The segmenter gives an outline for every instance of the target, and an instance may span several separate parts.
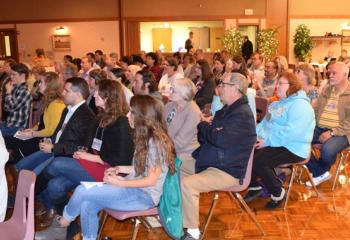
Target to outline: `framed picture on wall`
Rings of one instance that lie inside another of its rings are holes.
[[[53,35],[52,38],[52,42],[53,50],[71,50],[71,44],[70,35]]]

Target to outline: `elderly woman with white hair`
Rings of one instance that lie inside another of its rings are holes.
[[[196,90],[194,83],[189,78],[184,78],[180,79],[175,79],[171,84],[169,97],[170,101],[165,107],[164,116],[168,129],[168,133],[175,145],[176,154],[182,161],[182,165],[180,171],[182,176],[194,174],[195,161],[192,156],[192,152],[199,147],[199,143],[197,139],[197,126],[201,119],[201,112],[197,104],[193,100]]]

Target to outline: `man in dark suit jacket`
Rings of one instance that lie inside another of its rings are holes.
[[[183,216],[183,227],[188,229],[184,239],[200,239],[199,222],[199,197],[201,192],[206,192],[224,189],[242,184],[247,168],[249,157],[256,141],[255,120],[252,112],[249,106],[246,94],[248,84],[246,78],[242,75],[238,73],[231,73],[226,76],[221,83],[221,99],[226,105],[216,113],[214,119],[202,117],[202,121],[198,125],[198,139],[200,143],[200,147],[191,154],[196,160],[196,174],[188,176],[182,178],[181,185]]]
[[[78,146],[89,146],[92,140],[93,135],[93,131],[97,123],[95,115],[86,104],[85,100],[89,94],[88,86],[85,80],[77,77],[74,77],[67,80],[65,84],[63,94],[65,103],[68,107],[63,112],[59,123],[52,137],[50,142],[46,141],[39,144],[40,151],[34,153],[26,157],[17,163],[16,166],[17,170],[27,169],[33,170],[38,176],[46,166],[50,164],[51,160],[56,156],[72,156],[77,149]]]

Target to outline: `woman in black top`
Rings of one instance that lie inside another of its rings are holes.
[[[195,66],[195,70],[197,77],[196,86],[198,90],[196,94],[194,99],[197,104],[201,110],[203,110],[205,105],[211,103],[215,92],[215,86],[216,88],[215,82],[213,78],[213,74],[210,69],[210,67],[207,61],[205,60],[199,60]]]

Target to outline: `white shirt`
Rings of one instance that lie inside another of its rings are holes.
[[[127,88],[124,84],[120,83],[122,86],[124,94],[126,98],[126,100],[128,104],[129,105],[130,105],[130,101],[131,99],[134,95],[131,90]]]
[[[169,97],[170,93],[170,89],[172,81],[183,78],[183,75],[179,73],[176,72],[173,76],[169,77],[168,78],[168,74],[163,75],[161,79],[160,80],[158,87],[160,93],[165,96]]]
[[[1,132],[0,133],[0,222],[4,222],[3,221],[5,217],[7,208],[8,190],[6,178],[5,169],[5,165],[8,160],[9,156],[9,154],[6,148]]]
[[[55,142],[56,144],[59,140],[63,132],[66,125],[76,110],[87,101],[84,100],[83,101],[73,106],[69,106],[67,107],[68,109],[68,113],[66,114],[65,119],[60,130],[58,132],[56,136]]]

